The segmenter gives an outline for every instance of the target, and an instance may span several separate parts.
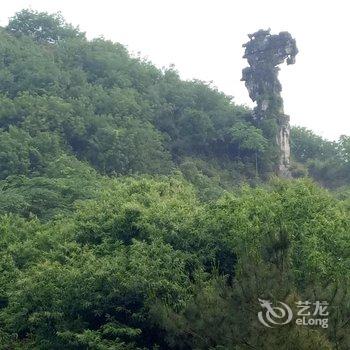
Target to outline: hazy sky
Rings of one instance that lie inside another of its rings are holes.
[[[252,105],[243,82],[240,81],[242,68],[247,64],[242,58],[243,52],[242,44],[248,40],[247,35],[261,28],[271,28],[272,34],[286,29],[296,38],[299,51],[295,65],[281,67],[280,77],[283,87],[283,95],[285,103],[285,113],[291,115],[291,124],[304,126],[329,139],[336,139],[342,134],[350,134],[350,34],[349,13],[350,1],[346,0],[325,1],[321,0],[193,0],[101,0],[97,1],[65,0],[2,0],[0,7],[0,25],[6,25],[9,17],[23,8],[52,12],[61,11],[68,22],[78,26],[90,38],[101,36],[126,45],[132,53],[140,52],[160,68],[174,63],[182,78],[187,79],[195,78],[211,82],[221,90],[230,95],[234,96],[237,103]]]

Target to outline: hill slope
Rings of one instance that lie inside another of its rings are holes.
[[[206,83],[198,81],[182,81],[174,69],[159,70],[147,61],[130,56],[123,46],[101,39],[88,41],[79,30],[65,23],[60,16],[24,10],[16,15],[0,34],[0,349],[152,350],[161,349],[243,350],[254,349],[347,350],[350,346],[349,330],[350,200],[349,192],[343,191],[336,196],[308,179],[269,180],[274,168],[273,139],[252,123],[251,112]],[[338,143],[331,143],[302,128],[293,128],[294,176],[303,177],[309,173],[323,185],[338,189],[349,184],[349,138],[344,136]],[[261,310],[259,299],[285,302],[295,311],[297,301],[327,301],[329,305],[328,327],[302,327],[293,323],[272,330],[259,323],[257,315]]]

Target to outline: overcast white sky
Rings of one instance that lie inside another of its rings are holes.
[[[329,139],[336,139],[342,134],[350,134],[350,19],[350,0],[288,0],[117,0],[82,1],[78,0],[2,0],[0,6],[0,25],[4,26],[15,12],[25,8],[31,8],[35,10],[53,12],[61,11],[68,22],[78,26],[91,38],[101,36],[126,45],[133,52],[139,52],[161,68],[173,63],[184,79],[195,78],[212,82],[221,90],[230,95],[234,96],[237,103],[252,105],[243,82],[240,81],[242,68],[246,65],[241,45],[248,40],[246,35],[262,28],[271,28],[273,34],[286,29],[296,38],[299,51],[295,65],[281,67],[280,77],[283,87],[286,114],[291,115],[291,124],[304,126]]]

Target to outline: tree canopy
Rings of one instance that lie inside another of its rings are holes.
[[[271,176],[276,159],[273,137],[275,125],[266,119],[258,127],[253,121],[250,109],[236,104],[232,98],[205,82],[181,80],[174,67],[159,69],[147,60],[131,55],[123,45],[100,38],[88,40],[80,30],[66,23],[61,15],[24,10],[15,15],[0,31],[0,349],[71,350],[166,350],[246,350],[250,349],[347,350],[350,346],[349,317],[350,241],[349,136],[342,136],[338,142],[330,142],[303,128],[292,128],[293,180],[281,180]],[[328,300],[329,328],[299,326],[294,323],[275,329],[267,328],[258,322],[259,298],[294,304],[299,300]]]

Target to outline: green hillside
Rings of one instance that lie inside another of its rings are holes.
[[[159,69],[147,60],[130,55],[125,47],[102,38],[88,40],[80,30],[66,23],[61,16],[24,10],[12,18],[0,31],[0,349],[87,349],[106,350],[207,349],[224,350],[327,349],[346,350],[350,348],[350,304],[349,300],[350,254],[350,136],[342,136],[338,142],[330,142],[301,127],[292,128],[293,181],[275,178],[276,155],[273,119],[257,126],[251,116],[251,111],[204,81],[182,81],[174,68]],[[257,317],[260,307],[258,298],[293,304],[300,300],[326,300],[329,304],[329,328],[288,325],[272,329],[260,325]]]

